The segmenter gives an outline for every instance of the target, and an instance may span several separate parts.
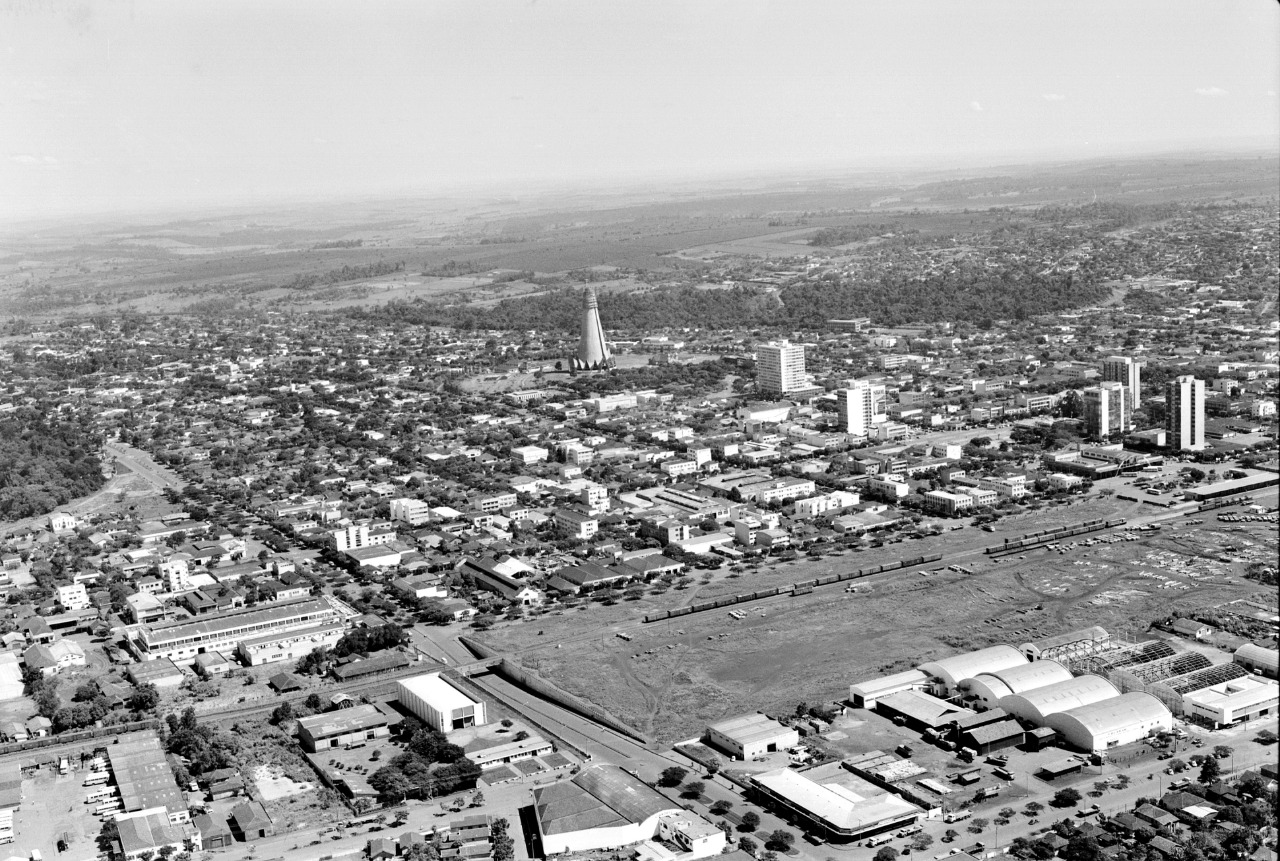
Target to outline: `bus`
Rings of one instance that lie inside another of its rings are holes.
[[[99,816],[108,815],[114,812],[119,811],[122,807],[122,801],[119,799],[113,799],[98,805],[95,809],[95,815]]]
[[[1015,779],[1014,773],[1006,768],[1001,767],[993,769],[992,773],[996,776],[1005,780],[1011,781]]]
[[[107,783],[110,779],[110,773],[105,771],[99,772],[91,772],[82,785],[89,787]]]

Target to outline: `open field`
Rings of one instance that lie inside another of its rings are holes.
[[[820,576],[838,567],[856,568],[930,552],[929,541],[914,541],[877,551],[767,566],[731,579],[722,572],[706,584],[609,607],[597,606],[539,618],[538,623],[495,628],[483,638],[499,650],[520,652],[524,662],[567,690],[593,701],[665,743],[697,734],[708,720],[755,709],[790,711],[796,703],[841,700],[857,679],[903,669],[942,655],[1002,642],[1018,643],[1095,624],[1129,637],[1143,636],[1149,623],[1179,608],[1202,607],[1249,596],[1269,601],[1267,590],[1240,577],[1248,559],[1230,549],[1249,541],[1248,550],[1276,557],[1276,535],[1271,524],[1251,524],[1247,532],[1230,533],[1206,526],[1181,526],[1157,534],[1079,546],[1067,554],[1042,550],[993,562],[972,551],[1002,536],[975,531],[947,536],[946,558],[934,568],[958,558],[973,575],[931,569],[872,578],[871,591],[851,595],[832,585],[800,597],[780,597],[741,606],[748,616],[737,622],[718,610],[627,629],[635,638],[629,643],[606,633],[585,637],[578,633],[587,619],[595,630],[613,620],[620,625],[657,607]],[[1075,521],[1110,514],[1089,506],[1003,526],[1007,535],[1046,529],[1051,520]],[[1202,570],[1204,551],[1217,547],[1221,557],[1213,570]]]
[[[980,169],[725,181],[694,188],[612,190],[587,193],[546,192],[521,198],[397,199],[302,205],[274,210],[224,210],[193,218],[156,217],[124,223],[46,224],[0,234],[0,312],[44,320],[72,314],[255,312],[262,309],[324,310],[418,298],[489,302],[539,290],[531,283],[489,284],[495,270],[529,270],[545,275],[597,266],[666,271],[686,260],[841,253],[857,249],[811,249],[806,240],[820,228],[865,223],[896,223],[938,236],[967,230],[999,216],[990,208],[1023,208],[1106,199],[1132,204],[1184,200],[1244,200],[1273,195],[1277,178],[1274,160],[1189,154],[1179,157],[996,167]],[[380,264],[402,264],[391,276],[327,278],[332,272]],[[311,286],[298,287],[298,277],[321,279]],[[426,276],[439,271],[456,277]]]

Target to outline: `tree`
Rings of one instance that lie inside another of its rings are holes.
[[[1227,759],[1233,755],[1233,748],[1226,745],[1216,745],[1213,749],[1213,755],[1219,759]]]
[[[742,815],[739,829],[748,833],[754,832],[758,827],[761,821],[759,815],[752,811],[748,811]]]
[[[687,784],[685,784],[681,792],[681,796],[687,798],[699,798],[705,789],[705,784],[700,781],[692,781]]]
[[[794,835],[784,829],[778,829],[770,833],[766,842],[766,847],[778,851],[789,851],[794,843],[795,839]]]
[[[1035,801],[1027,803],[1024,807],[1024,813],[1031,817],[1037,816],[1041,812],[1044,810],[1044,805]]]
[[[898,851],[891,846],[886,845],[880,848],[873,857],[873,861],[895,861],[899,856]]]
[[[688,774],[688,770],[678,766],[671,766],[663,770],[657,785],[667,787],[673,787],[681,785]]]
[[[1206,785],[1212,784],[1219,780],[1221,775],[1221,768],[1216,758],[1208,757],[1203,760],[1201,766],[1201,771],[1198,778],[1199,782]]]
[[[944,842],[954,842],[955,838],[959,836],[959,832],[954,829],[947,829],[944,834]]]
[[[723,799],[718,799],[708,808],[713,815],[723,815],[733,808],[733,802]]]
[[[274,725],[278,725],[284,721],[292,719],[295,717],[294,709],[289,702],[284,702],[277,706],[271,713],[269,718],[269,722]]]
[[[980,834],[986,829],[989,824],[988,820],[984,818],[973,818],[966,829],[971,833],[975,834]]]
[[[1075,806],[1081,801],[1083,797],[1079,791],[1069,787],[1060,790],[1055,793],[1051,802],[1052,806],[1060,808]]]
[[[1258,743],[1264,745],[1276,744],[1278,738],[1277,734],[1273,731],[1269,729],[1263,729],[1256,735],[1254,740]]]
[[[160,696],[156,686],[151,683],[143,683],[136,687],[127,701],[127,705],[130,710],[141,713],[153,713],[160,701]]]
[[[1188,767],[1186,762],[1179,758],[1175,758],[1171,760],[1170,759],[1168,767],[1174,772],[1179,772],[1183,771]]]
[[[923,851],[929,848],[933,842],[933,837],[924,833],[918,833],[912,839],[911,846],[914,851]]]

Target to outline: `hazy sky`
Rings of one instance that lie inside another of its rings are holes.
[[[524,0],[273,2],[138,0],[0,0],[0,219],[336,194],[430,191],[462,184],[671,176],[684,178],[762,169],[845,168],[858,171],[931,156],[939,168],[978,158],[1018,160],[1275,140],[1279,130],[1280,8],[1273,0],[944,0],[726,0]]]

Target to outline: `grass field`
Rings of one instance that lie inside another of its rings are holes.
[[[874,578],[871,591],[851,595],[838,586],[823,587],[806,596],[776,598],[744,605],[747,617],[735,622],[723,609],[639,627],[630,643],[610,635],[608,627],[661,607],[797,581],[841,568],[858,568],[931,551],[926,541],[913,541],[871,552],[767,566],[731,579],[723,569],[707,583],[610,606],[595,605],[541,618],[534,624],[496,627],[483,638],[498,650],[520,653],[525,663],[572,692],[597,703],[667,744],[697,734],[709,720],[744,711],[790,709],[798,702],[843,700],[849,684],[863,678],[906,668],[935,657],[1003,642],[1018,643],[1095,624],[1129,637],[1143,636],[1150,622],[1177,608],[1201,607],[1251,595],[1274,602],[1274,594],[1240,577],[1250,555],[1275,557],[1277,544],[1273,526],[1255,523],[1244,533],[1228,533],[1206,520],[1205,526],[1168,527],[1158,535],[1078,547],[1067,555],[1043,550],[995,561],[972,555],[963,560],[973,575],[926,570]],[[1015,535],[1103,514],[1060,509],[1004,528]],[[975,531],[939,538],[952,554],[993,542],[993,535]],[[587,625],[603,634],[585,637],[579,632]],[[1206,560],[1209,551],[1228,561]]]

